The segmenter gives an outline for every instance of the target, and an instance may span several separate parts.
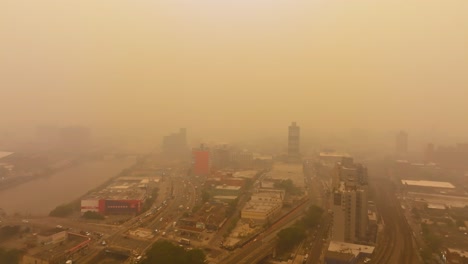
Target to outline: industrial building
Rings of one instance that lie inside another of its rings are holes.
[[[417,190],[424,190],[435,189],[439,190],[448,189],[455,189],[454,185],[448,182],[431,181],[423,180],[401,180],[402,184],[406,187],[410,189]]]
[[[88,195],[81,200],[81,213],[84,213],[88,211],[97,212],[104,215],[115,214],[137,214],[141,212],[143,203],[149,193],[152,185],[158,182],[158,179],[152,178],[130,177],[121,177],[114,181],[108,186],[106,188]]]

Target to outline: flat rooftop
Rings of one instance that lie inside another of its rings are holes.
[[[61,228],[54,228],[50,229],[43,231],[37,234],[40,236],[48,236],[62,232],[66,231],[65,230]]]
[[[427,208],[430,209],[445,210],[446,208],[444,204],[438,204],[432,203],[428,203]]]
[[[215,187],[217,188],[215,189],[222,190],[239,190],[242,188],[239,186],[226,186],[220,185]]]
[[[215,199],[224,200],[234,200],[239,196],[224,196],[218,195],[220,196],[213,196],[214,199],[217,200]]]
[[[468,251],[459,249],[448,248],[448,251],[452,253],[455,253],[462,257],[467,258],[468,258]]]
[[[329,247],[328,246],[328,251],[348,254],[352,254],[356,257],[361,253],[369,254],[369,255],[373,253],[375,247],[371,246],[356,244],[342,242],[336,241],[331,241]]]
[[[84,199],[97,199],[120,200],[141,200],[145,198],[147,184],[154,179],[152,179],[141,177],[137,180],[133,178],[121,177],[112,182],[105,188],[96,192],[94,192],[86,196]]]
[[[0,159],[1,159],[10,155],[14,153],[12,152],[0,151]]]
[[[281,190],[269,191],[262,190],[258,192],[252,194],[252,196],[260,197],[275,198],[282,198],[284,191]]]
[[[247,170],[243,171],[240,171],[233,173],[233,177],[236,178],[243,178],[250,179],[255,177],[258,172],[255,170]]]
[[[454,185],[448,182],[431,181],[421,180],[401,180],[402,184],[412,186],[426,187],[439,188],[443,188],[454,189],[455,187]]]
[[[290,179],[293,181],[294,185],[300,188],[304,187],[304,181],[303,168],[302,164],[297,164],[283,163],[279,162],[273,164],[273,167],[270,172],[267,173],[267,178],[269,178],[275,180],[283,180]]]
[[[468,203],[468,197],[460,196],[455,196],[438,194],[428,193],[408,192],[408,197],[411,198],[416,201],[419,201],[427,203],[436,204],[442,204],[448,207],[464,208]]]
[[[242,211],[249,212],[267,212],[271,210],[273,208],[277,207],[278,205],[281,206],[281,203],[277,202],[265,202],[249,201],[242,210]]]
[[[342,157],[350,157],[350,155],[346,153],[338,152],[320,152],[319,155],[321,157],[333,157],[337,158]]]

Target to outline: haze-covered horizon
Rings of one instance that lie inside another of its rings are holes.
[[[354,138],[371,145],[388,137],[392,145],[394,134],[400,130],[408,131],[411,139],[417,139],[415,149],[426,142],[449,143],[468,140],[468,123],[464,122],[468,92],[468,2],[463,0],[410,2],[398,0],[364,1],[213,1],[88,1],[68,2],[47,0],[41,1],[6,0],[0,3],[0,33],[2,37],[0,52],[0,117],[3,131],[12,129],[14,134],[41,124],[90,126],[97,135],[112,135],[116,138],[138,138],[139,145],[160,144],[162,136],[186,127],[193,139],[210,139],[238,141],[265,138],[282,139],[290,122],[295,121],[302,127],[302,135],[310,141],[331,137]]]

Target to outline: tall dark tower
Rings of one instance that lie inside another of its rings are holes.
[[[300,142],[300,128],[301,127],[297,126],[296,122],[294,122],[289,126],[288,141],[288,155],[291,157],[298,157],[300,154],[299,150]]]
[[[406,154],[408,151],[408,135],[405,131],[401,131],[397,134],[396,139],[396,153],[399,154]]]

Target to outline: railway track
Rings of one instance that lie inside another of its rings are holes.
[[[402,264],[415,264],[420,263],[418,256],[417,250],[414,245],[413,241],[412,232],[401,210],[399,201],[396,199],[394,189],[388,179],[377,179],[373,186],[379,194],[375,199],[381,216],[385,224],[383,232],[380,236],[382,237],[377,246],[376,251],[372,259],[372,263],[379,264],[393,264],[397,263]]]

